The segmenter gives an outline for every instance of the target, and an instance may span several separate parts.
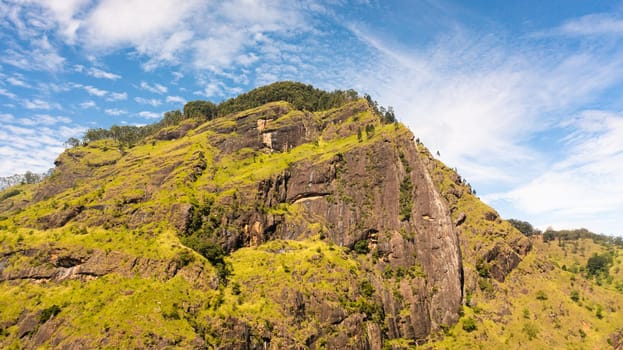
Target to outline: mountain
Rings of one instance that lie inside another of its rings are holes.
[[[300,83],[282,82],[257,89],[218,105],[197,101],[151,126],[93,130],[58,157],[52,174],[40,183],[16,185],[0,193],[0,346],[4,348],[85,348],[354,349],[409,348],[424,344],[433,348],[470,348],[488,346],[514,348],[604,348],[623,344],[620,247],[588,238],[544,242],[541,235],[527,237],[477,198],[466,180],[434,158],[404,125],[394,122],[393,113],[352,91],[328,93]],[[598,273],[585,272],[593,252],[607,258]]]

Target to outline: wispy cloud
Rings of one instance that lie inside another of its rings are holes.
[[[0,95],[3,96],[7,97],[11,99],[16,99],[17,96],[13,93],[3,88],[0,88]]]
[[[185,104],[186,102],[187,101],[183,98],[179,96],[167,96],[166,98],[166,102],[169,103],[174,103]]]
[[[4,125],[0,130],[0,176],[7,176],[28,171],[44,172],[52,165],[53,161],[64,148],[63,142],[70,137],[77,137],[84,132],[85,128],[70,124],[70,119],[63,116],[54,116],[47,114],[37,114],[21,118],[2,116]]]
[[[172,82],[173,83],[175,84],[176,83],[181,79],[185,76],[184,75],[183,73],[174,71],[174,72],[170,73],[172,74],[174,78]]]
[[[6,113],[0,113],[0,120],[5,123],[13,122],[15,119],[15,118],[12,114]]]
[[[106,100],[111,102],[116,101],[122,101],[127,100],[128,96],[129,95],[125,92],[119,93],[115,92],[111,92],[108,96]]]
[[[58,54],[55,47],[51,45],[47,37],[43,37],[31,39],[28,47],[23,47],[17,44],[12,48],[7,49],[0,57],[0,62],[28,71],[48,71],[53,72],[60,71],[63,67],[65,59]]]
[[[163,114],[154,112],[146,111],[142,111],[138,113],[139,116],[144,118],[151,119],[158,119],[162,117],[162,115]]]
[[[568,35],[581,36],[590,35],[588,36],[603,35],[623,35],[623,18],[610,14],[605,13],[601,14],[591,14],[567,21],[563,25],[558,28],[557,32]]]
[[[169,89],[165,86],[157,83],[153,84],[153,85],[143,81],[141,81],[140,85],[141,89],[154,93],[159,94],[163,94],[167,92]]]
[[[31,126],[42,125],[49,126],[61,123],[70,123],[72,119],[62,116],[54,116],[47,114],[38,114],[28,118],[21,118],[17,120],[18,123],[27,126]]]
[[[91,100],[83,102],[79,104],[79,106],[84,109],[93,108],[97,106],[95,102]]]
[[[56,103],[52,103],[39,99],[34,99],[32,100],[24,100],[22,103],[25,108],[30,109],[41,109],[45,110],[56,109],[61,109],[60,105]]]
[[[154,107],[156,107],[162,104],[162,102],[161,100],[152,98],[153,99],[148,99],[140,97],[135,97],[134,99],[137,103],[150,105]]]
[[[607,232],[613,233],[616,228],[607,218],[618,218],[623,204],[623,184],[619,179],[623,169],[623,114],[594,110],[586,110],[570,121],[561,124],[560,128],[565,136],[558,141],[560,149],[564,151],[560,159],[539,175],[528,182],[510,191],[491,195],[486,198],[494,203],[505,201],[511,202],[524,212],[538,219],[537,224],[543,226],[556,223],[559,227],[568,228],[589,223]]]
[[[105,109],[104,112],[109,115],[116,116],[124,115],[128,113],[126,110],[120,109],[110,108],[112,109]]]
[[[83,89],[90,95],[96,96],[98,97],[102,97],[108,94],[108,91],[97,88],[93,86],[87,85],[88,86],[83,86]]]
[[[8,83],[14,86],[26,88],[31,88],[31,86],[27,83],[24,81],[22,77],[18,77],[14,76],[12,77],[8,77],[6,80]]]
[[[121,76],[120,75],[105,71],[101,69],[94,67],[86,68],[82,65],[77,65],[74,67],[75,71],[82,73],[85,73],[90,76],[97,78],[101,78],[111,80],[116,80],[121,78]]]

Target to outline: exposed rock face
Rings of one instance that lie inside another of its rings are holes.
[[[73,251],[50,248],[43,248],[39,250],[7,252],[0,260],[0,281],[25,280],[56,281],[71,280],[77,279],[83,281],[115,273],[127,277],[140,276],[165,280],[172,278],[179,273],[196,281],[197,288],[217,288],[218,280],[209,278],[199,265],[183,266],[179,261],[171,260],[159,260],[141,257],[135,257],[113,251],[107,252],[99,250],[91,251]],[[14,257],[21,256],[31,259],[31,264],[21,264],[11,269],[6,269],[5,265]]]
[[[222,241],[228,252],[243,246],[256,245],[274,239],[299,239],[311,234],[307,228],[310,223],[320,223],[329,239],[339,245],[353,248],[357,242],[366,240],[379,257],[375,264],[379,272],[386,268],[403,270],[420,269],[419,276],[406,276],[406,286],[398,291],[402,301],[395,300],[396,293],[386,291],[382,281],[374,281],[388,318],[401,325],[390,329],[390,337],[423,338],[441,325],[453,324],[458,318],[458,310],[462,300],[462,265],[458,240],[446,203],[437,191],[425,165],[418,155],[412,134],[401,128],[393,137],[377,137],[368,141],[365,147],[353,147],[320,161],[310,157],[294,163],[280,173],[238,191],[237,203],[246,203],[245,208],[223,213],[221,229],[227,228],[226,239]],[[329,120],[312,123],[309,116],[302,113],[293,113],[286,109],[271,110],[278,122],[280,113],[290,112],[289,118],[297,119],[294,126],[278,127],[279,123],[255,114],[238,117],[237,124],[240,142],[230,139],[219,147],[230,152],[235,152],[237,147],[271,148],[271,152],[283,151],[321,136],[329,139],[345,133],[355,133],[358,125],[354,123],[338,127],[341,121],[365,109],[359,104],[345,110],[334,113]],[[268,213],[254,208],[274,208],[282,204],[297,206],[298,217]],[[401,218],[400,211],[407,211],[407,219]],[[401,207],[401,196],[409,199]],[[269,143],[265,136],[269,131],[272,135]],[[407,188],[400,186],[404,183],[412,184]],[[408,316],[400,311],[408,308]],[[261,139],[256,138],[257,133],[263,135]],[[254,145],[247,141],[258,140]]]

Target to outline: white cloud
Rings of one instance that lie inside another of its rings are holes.
[[[166,98],[166,102],[169,103],[174,103],[185,104],[186,102],[187,101],[183,98],[179,96],[167,96]]]
[[[267,1],[238,0],[226,2],[191,0],[181,2],[170,0],[104,0],[100,1],[80,0],[57,1],[51,0],[38,0],[11,5],[17,14],[10,22],[22,36],[32,38],[43,32],[57,32],[64,41],[71,45],[83,44],[96,55],[120,49],[130,48],[146,59],[143,64],[143,69],[152,70],[163,64],[174,65],[190,59],[194,67],[219,71],[235,64],[253,64],[259,56],[245,51],[256,46],[258,38],[267,37],[263,34],[277,33],[281,36],[289,36],[296,33],[315,30],[306,22],[307,12],[323,10],[321,6],[295,3],[283,0]],[[48,60],[37,60],[39,66],[44,63],[50,64],[47,68],[62,66],[63,59],[54,52],[41,50],[34,55]],[[27,54],[28,50],[14,51],[6,60],[25,67],[30,60]],[[269,45],[272,41],[265,41],[262,45]]]
[[[59,84],[51,82],[37,82],[37,89],[43,93],[47,94],[63,92],[69,91],[73,88],[80,88],[82,87],[77,84],[70,83],[66,84]]]
[[[205,86],[203,91],[195,91],[194,93],[198,95],[202,95],[208,97],[222,95],[222,91],[220,86],[216,83],[212,82],[213,83],[209,83]]]
[[[30,47],[26,48],[19,46],[5,50],[0,57],[0,62],[11,65],[24,70],[33,71],[48,71],[55,72],[61,70],[66,60],[58,54],[56,48],[51,44],[46,36],[42,36],[41,38],[31,39],[29,43]]]
[[[48,126],[55,125],[61,123],[70,123],[72,119],[62,116],[54,116],[47,114],[39,114],[33,116],[29,118],[21,118],[17,120],[18,123],[27,126],[41,126],[43,125]]]
[[[31,100],[24,100],[22,103],[25,108],[30,109],[42,109],[46,110],[55,109],[62,109],[59,107],[61,106],[56,103],[50,103],[46,101],[44,101],[40,99],[35,99]]]
[[[174,78],[172,82],[173,83],[175,84],[176,83],[185,76],[184,75],[184,74],[180,72],[174,72],[176,71],[170,73],[174,76]]]
[[[84,109],[93,108],[97,106],[95,102],[91,100],[87,101],[86,101],[79,104],[80,107]]]
[[[0,113],[0,120],[4,123],[12,122],[16,119],[15,118],[12,114],[4,113]]]
[[[105,48],[124,46],[129,44],[138,47],[140,51],[149,51],[155,45],[177,28],[201,5],[202,1],[184,1],[184,2],[165,0],[105,0],[98,3],[86,17],[84,22],[86,38],[93,40],[90,44]]]
[[[22,87],[26,88],[30,88],[31,86],[27,83],[21,79],[17,77],[10,77],[6,79],[7,82],[14,86]]]
[[[163,114],[154,112],[146,111],[142,111],[138,113],[139,116],[144,118],[151,119],[158,119],[162,117],[162,115]]]
[[[617,17],[610,14],[591,14],[579,18],[570,20],[564,23],[558,30],[559,33],[569,35],[580,36],[589,35],[593,36],[598,35],[619,35],[623,34],[623,19]]]
[[[116,109],[112,108],[114,109],[106,109],[103,111],[107,114],[114,116],[124,115],[128,113],[126,112],[128,111],[120,109]]]
[[[567,228],[591,225],[590,229],[608,233],[623,233],[617,220],[612,218],[620,218],[620,211],[623,206],[623,184],[620,180],[623,169],[623,114],[601,111],[589,110],[581,112],[575,119],[560,126],[567,131],[559,141],[559,148],[564,151],[561,159],[553,164],[541,174],[530,181],[508,192],[492,194],[486,198],[491,202],[496,203],[506,201],[512,203],[521,211],[536,218],[536,224],[542,227],[552,224],[558,227]]]
[[[190,42],[194,35],[193,31],[186,30],[184,31],[174,33],[161,44],[158,50],[150,53],[150,58],[143,66],[145,70],[150,71],[163,64],[174,64],[179,62],[177,57],[182,50],[183,52],[186,47],[190,46]]]
[[[167,93],[168,89],[167,87],[160,84],[156,83],[152,85],[146,82],[142,81],[141,80],[140,87],[143,89],[150,92],[158,94],[162,94]]]
[[[11,99],[16,99],[17,96],[11,92],[3,88],[0,88],[0,95],[3,96],[7,97]]]
[[[49,12],[59,25],[60,33],[71,43],[75,42],[77,32],[81,25],[81,20],[76,18],[76,14],[83,8],[90,3],[90,0],[65,0],[61,1],[51,0],[39,0],[40,4],[47,8]]]
[[[108,94],[108,91],[104,90],[91,86],[83,86],[84,89],[88,94],[100,97],[102,97]]]
[[[86,129],[77,125],[70,125],[70,119],[63,116],[54,116],[46,114],[38,114],[23,118],[16,118],[10,115],[2,114],[3,126],[0,130],[0,176],[7,176],[28,171],[43,172],[52,167],[54,159],[64,150],[63,142],[70,137],[79,137]]]
[[[108,101],[120,101],[127,100],[128,96],[129,95],[125,92],[119,93],[115,92],[111,92],[106,99]]]
[[[140,97],[135,97],[135,99],[134,99],[137,103],[150,105],[154,107],[156,107],[162,104],[162,101],[158,99],[148,99]]]
[[[96,78],[100,78],[112,80],[116,80],[121,78],[121,76],[113,73],[107,72],[103,70],[96,68],[92,67],[94,68],[90,68],[87,72],[87,74]]]

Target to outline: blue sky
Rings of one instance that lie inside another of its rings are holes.
[[[298,80],[328,90],[353,88],[395,108],[398,119],[408,125],[420,139],[448,165],[456,168],[472,184],[480,197],[500,211],[503,216],[527,220],[541,228],[585,227],[598,232],[621,235],[623,206],[623,3],[580,1],[365,1],[315,0],[302,2],[236,0],[232,1],[114,0],[0,0],[0,172],[0,176],[49,169],[68,137],[80,137],[87,128],[119,124],[136,125],[156,122],[166,110],[180,109],[187,100],[204,99],[218,102],[250,89],[279,80]]]

